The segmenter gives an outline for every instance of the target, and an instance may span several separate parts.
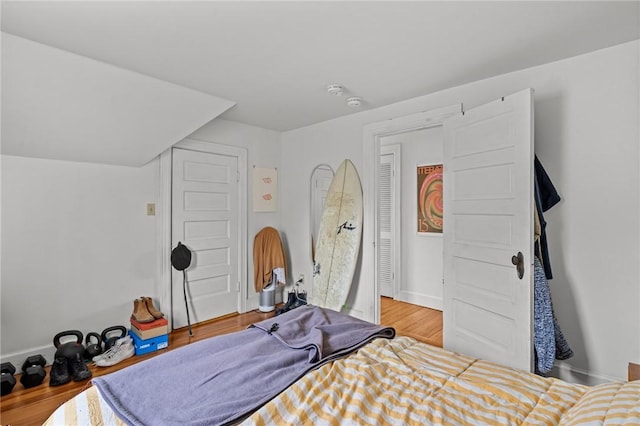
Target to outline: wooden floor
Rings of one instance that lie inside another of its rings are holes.
[[[89,380],[81,382],[73,382],[55,387],[49,387],[49,367],[47,367],[47,375],[43,384],[26,390],[19,382],[19,376],[15,376],[18,381],[11,394],[0,397],[0,426],[41,425],[56,408],[89,385]],[[398,335],[406,335],[436,346],[442,346],[442,315],[440,311],[424,308],[382,297],[381,302],[381,325],[394,327]],[[263,313],[256,310],[240,315],[236,314],[218,319],[193,327],[193,337],[189,337],[186,329],[174,331],[169,335],[169,348],[150,354],[130,358],[114,366],[104,368],[89,366],[94,377],[106,374],[196,341],[241,330],[251,324],[271,317],[274,313]]]

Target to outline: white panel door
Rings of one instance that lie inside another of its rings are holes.
[[[532,338],[533,192],[533,96],[531,88],[468,111],[463,115],[444,121],[444,278],[443,344],[445,348],[510,366],[530,371],[533,364]],[[520,252],[523,258],[523,274],[520,278],[512,261]]]
[[[180,241],[192,251],[192,264],[187,270],[187,297],[191,322],[197,323],[238,311],[239,295],[238,260],[238,230],[239,218],[238,195],[238,170],[237,157],[173,148],[172,179],[172,248]],[[172,308],[174,329],[187,326],[187,321],[183,290],[183,274],[172,267]]]
[[[399,213],[400,199],[400,177],[397,171],[400,160],[400,144],[380,146],[380,158],[378,178],[378,225],[380,234],[379,241],[377,268],[379,291],[382,296],[394,298],[396,293],[395,284],[401,278],[399,269],[400,261],[400,217]]]

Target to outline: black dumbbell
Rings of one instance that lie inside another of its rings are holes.
[[[20,381],[25,388],[30,388],[38,385],[42,383],[46,375],[45,367],[46,363],[46,359],[42,355],[38,354],[38,355],[29,356],[25,361],[22,367],[22,374]]]
[[[11,393],[12,390],[16,383],[16,380],[14,376],[15,371],[15,367],[9,362],[2,363],[0,368],[1,374],[1,395],[5,395]]]

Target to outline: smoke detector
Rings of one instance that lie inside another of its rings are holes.
[[[362,102],[361,98],[359,97],[350,97],[346,99],[346,102],[348,106],[355,109],[360,107]]]
[[[337,96],[341,96],[344,92],[343,86],[342,86],[338,84],[332,84],[327,87],[327,89],[328,93]]]

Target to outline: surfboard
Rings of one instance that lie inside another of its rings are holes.
[[[316,245],[312,292],[312,303],[318,306],[341,311],[345,303],[351,287],[361,243],[363,212],[363,199],[361,182],[358,174],[352,162],[346,158],[337,170],[329,187],[320,224]]]

